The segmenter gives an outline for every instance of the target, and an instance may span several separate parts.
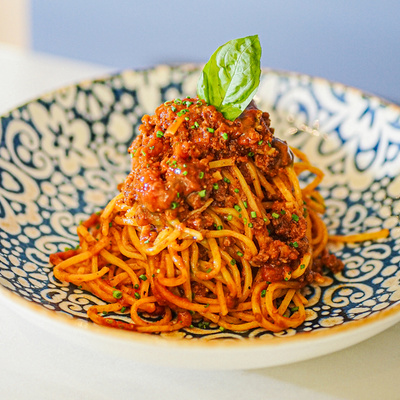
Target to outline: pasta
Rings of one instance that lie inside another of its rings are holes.
[[[252,102],[238,119],[229,121],[214,107],[197,98],[188,98],[163,103],[152,116],[143,116],[140,133],[129,149],[132,159],[132,170],[116,195],[101,212],[92,215],[77,228],[80,243],[78,248],[51,255],[55,278],[76,285],[102,299],[105,304],[89,307],[89,319],[100,325],[147,333],[161,333],[213,323],[223,330],[242,331],[260,327],[272,332],[298,327],[305,321],[307,301],[300,291],[311,282],[323,283],[322,265],[337,273],[344,264],[326,250],[329,236],[321,217],[325,209],[324,201],[316,188],[323,178],[323,172],[311,164],[307,156],[297,149],[292,149],[273,135],[268,114],[259,110]],[[334,241],[355,241],[388,236],[384,230],[377,233],[346,237],[331,236]],[[298,176],[306,171],[314,178],[301,188]]]

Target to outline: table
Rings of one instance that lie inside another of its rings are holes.
[[[398,380],[400,376],[400,324],[364,342],[333,354],[290,365],[247,371],[199,371],[143,365],[127,359],[114,360],[106,354],[96,353],[89,349],[75,347],[71,342],[65,341],[41,328],[22,319],[3,303],[0,298],[0,394],[1,400],[38,399],[42,400],[83,399],[121,399],[130,398],[141,399],[189,400],[212,398],[221,400],[230,399],[272,399],[283,400],[322,399],[400,399]],[[38,95],[66,84],[112,72],[106,67],[21,50],[0,44],[0,114]]]

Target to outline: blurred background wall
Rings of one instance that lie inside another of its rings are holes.
[[[400,2],[396,0],[333,1],[313,0],[300,1],[226,0],[176,1],[154,0],[137,1],[131,0],[0,0],[0,4],[7,2],[25,2],[29,12],[29,37],[24,44],[36,51],[59,55],[109,66],[117,70],[127,68],[141,68],[161,63],[194,62],[205,62],[216,48],[230,39],[258,33],[263,47],[262,65],[278,69],[298,71],[345,83],[400,103]],[[0,22],[6,18],[0,14]]]

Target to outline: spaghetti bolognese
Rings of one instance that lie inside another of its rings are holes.
[[[101,212],[93,214],[77,228],[80,243],[78,248],[51,255],[55,278],[65,282],[70,282],[92,293],[104,301],[105,305],[93,305],[88,310],[88,318],[101,325],[146,333],[159,333],[194,327],[193,321],[216,324],[222,330],[243,331],[258,327],[274,332],[297,327],[305,321],[307,301],[301,291],[307,284],[323,282],[322,268],[337,272],[343,268],[343,263],[327,251],[328,231],[321,218],[325,210],[324,200],[316,189],[323,177],[322,171],[311,164],[306,155],[274,136],[268,113],[260,111],[251,99],[260,77],[253,73],[254,87],[249,86],[247,77],[242,77],[246,84],[245,103],[236,104],[231,110],[226,103],[208,104],[204,97],[213,97],[212,88],[224,86],[206,80],[224,74],[206,74],[213,68],[229,68],[220,64],[225,62],[228,49],[239,60],[236,53],[253,50],[249,57],[260,56],[258,37],[249,37],[219,49],[223,54],[220,60],[214,54],[203,71],[199,96],[168,101],[158,107],[152,116],[144,115],[137,137],[128,149],[132,159],[131,171],[119,188],[119,192]],[[299,176],[305,172],[312,177],[303,188],[299,183]],[[388,231],[373,234],[374,238],[387,236]],[[347,240],[362,240],[361,235]],[[219,91],[214,97],[218,103]],[[234,68],[244,72],[247,68]],[[336,235],[333,240],[343,240]],[[127,316],[124,321],[119,315]]]

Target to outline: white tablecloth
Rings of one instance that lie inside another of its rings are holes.
[[[40,400],[77,399],[161,399],[165,400],[192,399],[298,399],[381,399],[385,400],[400,399],[399,379],[400,375],[400,324],[360,344],[330,355],[290,365],[249,371],[198,371],[140,365],[129,359],[112,359],[109,355],[82,348],[76,348],[73,344],[25,320],[1,303],[0,299],[0,400],[36,399]],[[66,84],[101,75],[110,71],[105,67],[21,51],[0,44],[0,114],[9,109],[45,92]]]

